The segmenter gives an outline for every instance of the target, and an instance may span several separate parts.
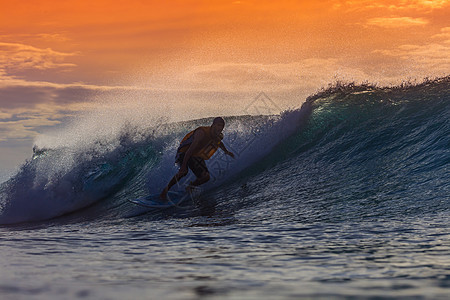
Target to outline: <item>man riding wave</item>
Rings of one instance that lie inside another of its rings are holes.
[[[225,125],[224,119],[220,117],[215,117],[211,126],[207,126],[199,127],[187,134],[182,140],[178,148],[175,161],[180,167],[178,173],[174,176],[163,190],[160,195],[161,200],[167,201],[167,194],[171,187],[174,185],[183,177],[188,173],[188,168],[191,169],[197,178],[186,187],[186,191],[190,191],[195,187],[205,183],[211,178],[205,162],[207,160],[220,148],[224,151],[225,154],[234,158],[234,154],[226,149],[225,145],[222,142],[223,136],[222,132]]]

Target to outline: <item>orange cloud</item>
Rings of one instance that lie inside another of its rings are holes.
[[[372,26],[376,26],[386,28],[399,28],[415,26],[421,26],[425,25],[429,23],[429,21],[423,18],[400,17],[380,17],[376,18],[372,18],[368,20],[367,19],[366,25]]]
[[[412,0],[408,1],[405,1],[404,6],[404,7],[409,8],[424,9],[439,9],[450,5],[450,4],[448,0]]]
[[[440,29],[441,33],[433,35],[432,37],[435,38],[444,39],[446,43],[450,42],[450,27],[445,27]]]
[[[351,10],[362,10],[385,9],[391,11],[403,11],[407,10],[430,11],[450,6],[450,2],[447,0],[404,0],[400,1],[388,0],[360,0],[356,1],[346,1],[343,3],[340,2],[334,6],[337,8],[345,7]]]
[[[10,43],[0,42],[0,69],[6,70],[11,69],[39,69],[41,70],[55,68],[59,68],[74,67],[76,64],[63,62],[67,57],[75,55],[75,53],[64,53],[52,50],[51,48],[42,49],[31,46],[18,43]]]
[[[444,76],[448,75],[448,70],[450,70],[450,56],[447,54],[450,53],[450,44],[445,43],[445,40],[444,43],[429,43],[421,45],[405,44],[394,49],[376,50],[372,52],[388,56],[394,57],[408,63],[409,65],[409,69],[416,77],[420,76],[424,77],[429,76]]]

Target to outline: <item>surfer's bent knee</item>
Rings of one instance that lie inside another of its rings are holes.
[[[205,182],[210,180],[210,176],[209,172],[204,172],[202,177],[205,181]]]

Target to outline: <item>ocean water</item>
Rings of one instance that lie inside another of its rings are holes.
[[[126,200],[158,192],[177,170],[173,163],[174,152],[181,137],[197,126],[210,124],[211,118],[139,128],[129,126],[111,135],[80,136],[71,143],[39,143],[34,157],[25,162],[19,171],[0,186],[0,299],[296,299],[301,298],[324,299],[356,298],[373,299],[447,299],[450,292],[450,77],[420,83],[385,88],[368,85],[338,84],[308,98],[301,108],[273,116],[227,116],[224,143],[237,155],[235,160],[218,153],[208,163],[212,179],[191,199],[179,206],[166,209],[150,209],[137,206]],[[182,189],[189,177],[174,189]]]

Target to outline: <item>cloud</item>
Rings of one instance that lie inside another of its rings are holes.
[[[440,29],[441,33],[437,34],[432,36],[432,38],[443,39],[445,40],[443,41],[448,43],[450,40],[450,27],[445,27]]]
[[[343,5],[339,3],[334,6],[337,9],[341,8],[342,6],[347,8],[348,11],[361,10],[384,9],[391,11],[416,11],[429,12],[437,9],[441,9],[450,6],[450,1],[446,0],[421,0],[385,1],[361,0],[357,1],[346,1]]]
[[[69,117],[73,117],[84,111],[93,110],[96,106],[92,104],[73,103],[69,104],[55,104],[41,103],[36,105],[33,107],[20,107],[6,108],[2,107],[0,111],[0,141],[7,141],[28,140],[30,141],[41,133],[44,128],[52,127],[61,123]]]
[[[46,82],[31,82],[17,78],[10,73],[30,69],[44,70],[51,69],[72,67],[76,65],[65,62],[66,58],[75,55],[75,53],[66,53],[55,51],[49,48],[43,49],[20,43],[0,42],[0,141],[25,140],[34,138],[41,128],[55,125],[61,122],[58,118],[62,118],[76,111],[82,110],[80,103],[87,101],[89,93],[93,94],[96,88],[77,84],[58,84]],[[40,35],[40,39],[57,39],[62,37],[55,35],[44,35]]]
[[[13,114],[12,113],[0,110],[0,120],[3,119],[9,119],[13,117]]]
[[[34,118],[30,119],[15,121],[0,121],[0,141],[6,141],[10,139],[19,140],[28,139],[32,139],[38,135],[37,128],[56,125],[61,122],[57,120],[51,120],[44,118]]]
[[[12,109],[22,107],[32,108],[39,103],[47,102],[48,100],[52,101],[55,95],[53,93],[54,88],[41,88],[31,87],[15,86],[0,88],[0,104],[3,109]]]
[[[63,119],[88,109],[92,109],[95,105],[93,99],[98,91],[103,89],[108,91],[107,87],[71,84],[60,84],[41,82],[29,82],[17,79],[3,78],[0,82],[0,141],[30,139],[34,138],[43,127],[53,126],[59,124]]]
[[[450,44],[442,43],[431,43],[420,45],[405,44],[393,49],[376,50],[372,53],[378,53],[383,55],[397,58],[409,63],[409,69],[417,76],[441,76],[448,75],[448,71],[450,70],[450,56],[447,54],[450,53]]]
[[[197,83],[193,87],[199,90],[244,91],[251,91],[256,92],[267,91],[265,92],[276,91],[278,92],[299,89],[307,87],[309,92],[312,92],[323,85],[328,83],[337,76],[342,75],[349,78],[351,74],[356,77],[361,77],[365,75],[359,70],[346,66],[341,60],[334,58],[317,59],[313,58],[290,63],[265,64],[259,63],[216,63],[205,65],[193,66],[180,73],[179,80],[186,86],[187,83]]]
[[[76,53],[66,53],[55,51],[50,48],[43,49],[19,43],[14,43],[0,42],[0,69],[10,71],[28,69],[36,69],[43,70],[55,68],[67,68],[76,66],[76,64],[64,62],[64,60],[68,57],[76,55]]]
[[[398,28],[416,26],[422,26],[427,24],[430,22],[427,20],[422,18],[400,17],[380,17],[376,18],[372,18],[368,20],[367,19],[366,25],[371,26],[376,26],[386,28]]]
[[[95,99],[97,94],[112,92],[116,92],[134,90],[140,91],[146,89],[132,86],[113,86],[95,85],[80,83],[69,83],[69,84],[40,81],[28,81],[8,76],[0,76],[0,108],[11,109],[17,108],[26,109],[31,109],[40,104],[59,105],[63,105],[82,104],[91,102]]]
[[[34,35],[37,38],[47,41],[68,42],[67,41],[71,40],[65,35],[60,33],[42,33]]]
[[[447,0],[411,0],[409,1],[405,1],[404,7],[408,8],[423,9],[439,9],[449,5],[449,1]]]
[[[10,40],[17,41],[15,40],[19,39],[23,42],[24,40],[29,41],[34,41],[34,42],[38,41],[43,42],[41,41],[50,42],[66,42],[71,40],[70,38],[65,35],[67,34],[61,33],[39,33],[35,34],[25,33],[18,33],[14,34],[1,34],[0,37],[3,41]]]
[[[191,67],[181,74],[180,79],[186,82],[198,82],[204,87],[209,87],[213,89],[219,86],[221,90],[252,89],[259,89],[263,86],[276,84],[280,87],[285,88],[286,86],[295,82],[295,77],[286,76],[286,69],[282,73],[273,65],[242,63],[212,63],[214,64],[195,66]],[[198,85],[199,89],[202,86]]]

